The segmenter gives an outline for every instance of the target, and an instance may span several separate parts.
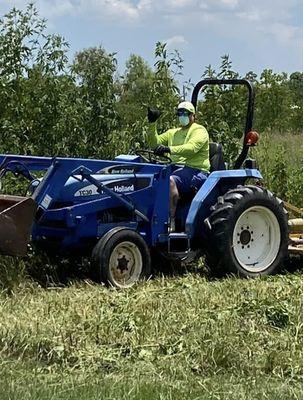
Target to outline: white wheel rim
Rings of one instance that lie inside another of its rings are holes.
[[[241,267],[247,271],[250,272],[260,273],[269,268],[276,258],[280,248],[281,238],[281,234],[278,221],[274,213],[268,208],[261,206],[253,206],[242,213],[236,222],[233,234],[233,251],[236,258]]]
[[[118,287],[129,287],[139,280],[140,276],[142,272],[142,256],[140,251],[136,244],[128,241],[125,241],[118,244],[113,250],[110,257],[109,262],[109,270],[113,283]]]

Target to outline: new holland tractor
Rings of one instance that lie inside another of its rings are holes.
[[[202,187],[190,197],[179,202],[176,216],[178,232],[169,232],[169,177],[179,165],[174,165],[167,159],[160,159],[148,150],[139,151],[134,155],[120,155],[111,161],[90,159],[9,155],[0,155],[0,177],[10,171],[22,175],[29,180],[29,195],[25,197],[0,195],[0,252],[5,255],[26,255],[29,241],[49,254],[55,254],[64,257],[90,257],[92,267],[99,280],[118,288],[129,287],[141,279],[149,277],[151,273],[151,252],[159,252],[169,260],[190,260],[205,254],[207,263],[213,271],[221,273],[232,273],[245,277],[251,277],[276,273],[282,265],[288,249],[289,233],[288,216],[282,201],[265,188],[250,183],[262,179],[261,174],[247,158],[249,149],[255,142],[256,136],[252,130],[254,102],[253,86],[246,80],[201,80],[195,87],[192,96],[192,102],[196,107],[199,93],[205,85],[244,85],[248,92],[248,104],[242,151],[230,169],[226,170],[222,157],[222,146],[214,143],[210,145],[211,172]],[[44,172],[43,179],[34,177],[37,172]]]

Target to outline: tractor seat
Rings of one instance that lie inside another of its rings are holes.
[[[222,170],[226,170],[226,167],[223,156],[223,152],[222,145],[218,143],[212,142],[210,143],[209,144],[209,152],[210,168],[210,172]]]

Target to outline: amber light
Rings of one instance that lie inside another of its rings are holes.
[[[259,139],[259,135],[258,132],[254,131],[250,131],[246,134],[245,139],[245,144],[249,146],[255,146]]]

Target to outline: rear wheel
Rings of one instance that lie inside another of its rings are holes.
[[[287,213],[283,206],[283,202],[266,189],[254,186],[239,186],[238,188],[228,191],[224,196],[219,198],[217,204],[212,207],[212,213],[208,219],[208,225],[210,229],[210,245],[207,252],[206,263],[211,270],[220,274],[228,272],[237,274],[246,277],[252,277],[277,273],[282,265],[287,254],[288,242],[288,222]]]
[[[93,266],[96,278],[111,286],[119,288],[127,288],[132,286],[137,282],[148,277],[151,269],[151,261],[149,249],[141,235],[134,231],[126,228],[114,228],[102,237],[95,247],[92,256]]]

